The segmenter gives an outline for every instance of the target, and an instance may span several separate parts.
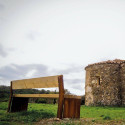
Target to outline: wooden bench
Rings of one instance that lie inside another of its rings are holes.
[[[8,106],[8,110],[6,111],[11,112],[26,111],[28,106],[28,98],[34,98],[32,97],[43,98],[59,98],[58,101],[58,107],[57,114],[57,118],[60,118],[60,120],[63,116],[63,112],[64,96],[64,90],[63,79],[63,75],[59,75],[57,76],[42,77],[40,78],[27,79],[21,80],[11,81],[10,93],[10,97]],[[41,88],[51,88],[54,87],[59,87],[59,94],[13,94],[13,90],[20,89],[24,89]]]

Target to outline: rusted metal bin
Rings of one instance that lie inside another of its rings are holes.
[[[80,110],[81,100],[81,96],[68,95],[64,95],[64,107],[63,118],[80,118]]]

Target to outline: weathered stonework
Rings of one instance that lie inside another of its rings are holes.
[[[85,105],[89,106],[90,105],[107,105],[114,106],[125,105],[125,60],[114,60],[112,61],[107,61],[93,64],[89,65],[85,68],[86,72],[85,93]]]

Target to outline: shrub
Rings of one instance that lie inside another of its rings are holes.
[[[105,120],[111,120],[111,117],[110,116],[106,116],[102,119]]]
[[[83,95],[81,99],[81,105],[85,105],[85,95]]]

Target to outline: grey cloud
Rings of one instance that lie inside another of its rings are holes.
[[[82,91],[83,90],[84,91],[85,90],[84,85],[83,83],[85,82],[82,83],[72,84],[70,84],[70,88],[75,89]]]
[[[66,74],[73,73],[82,72],[84,69],[84,67],[80,65],[72,64],[67,66],[69,67],[69,68],[62,70],[53,70],[53,72],[55,72],[59,74]]]
[[[34,77],[40,77],[48,75],[48,70],[47,66],[40,64],[33,64],[21,65],[11,64],[11,65],[0,68],[0,75],[2,79],[9,80],[24,79],[26,78],[26,74],[32,70],[34,69],[36,70],[36,74],[35,72]]]
[[[0,45],[0,56],[5,57],[7,56],[7,52],[1,44]]]
[[[31,31],[27,34],[27,38],[33,41],[37,39],[40,35],[40,33],[35,31]]]
[[[84,81],[84,77],[83,79],[65,79],[66,82],[69,83],[75,84],[84,83],[85,79]]]
[[[82,66],[78,66],[70,65],[70,67],[65,70],[55,70],[57,69],[50,70],[50,68],[45,65],[41,64],[33,64],[21,65],[13,64],[3,67],[0,68],[0,79],[3,79],[0,81],[6,81],[10,82],[12,80],[23,79],[30,78],[25,75],[33,70],[37,71],[30,77],[41,77],[53,75],[59,74],[63,74],[65,76],[67,74],[78,72],[78,73],[81,72],[81,68],[80,67]],[[74,78],[70,79],[64,78],[65,85],[66,84],[70,83],[70,88],[80,89],[80,85],[84,84],[84,76],[83,79],[72,79]]]
[[[1,11],[4,10],[5,6],[2,4],[0,4],[0,9]]]
[[[73,86],[70,88],[76,89],[80,91],[83,91],[84,93],[85,89],[83,84],[83,86],[77,85],[78,86]]]
[[[32,76],[35,77],[40,77],[49,75],[54,74],[65,74],[63,75],[75,72],[77,72],[81,69],[79,67],[77,70],[77,66],[75,67],[76,66],[71,66],[65,70],[58,70],[54,69],[49,71],[49,67],[45,66],[47,65],[38,64],[34,64],[20,65],[13,64],[0,68],[0,75],[2,78],[10,80],[15,79],[19,79],[26,78],[26,74],[32,70],[35,69],[36,71],[34,75]],[[69,81],[73,83],[83,81],[78,79],[73,80],[67,79],[65,80],[68,81],[69,83]]]
[[[70,88],[81,90],[83,90],[85,81],[84,77],[83,79],[65,79],[66,83],[70,86]]]

